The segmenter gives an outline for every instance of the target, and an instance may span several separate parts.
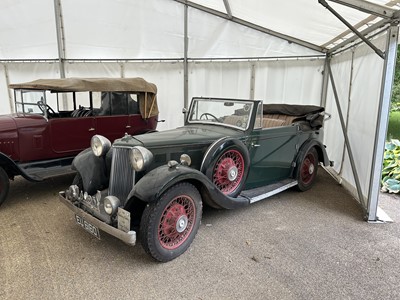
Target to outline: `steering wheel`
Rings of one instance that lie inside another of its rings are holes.
[[[217,117],[210,113],[206,112],[207,113],[203,113],[200,117],[199,119],[201,120],[204,116],[207,121],[209,119],[208,116],[213,117],[211,118],[215,119],[215,121],[219,122],[219,119]]]
[[[40,109],[44,114],[46,110],[48,115],[49,116],[54,116],[56,113],[54,111],[49,105],[45,104],[43,104],[45,103],[41,100],[37,102],[37,104]]]

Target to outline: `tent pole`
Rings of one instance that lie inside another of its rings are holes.
[[[363,198],[364,198],[362,192],[358,174],[356,168],[353,154],[347,133],[344,119],[336,87],[331,68],[330,63],[330,61],[327,65],[330,79],[335,100],[338,112],[342,130],[344,137],[352,170],[356,186],[358,197],[364,212],[366,212],[364,203]]]
[[[321,95],[320,106],[325,107],[326,107],[327,95],[328,85],[329,79],[329,75],[328,66],[327,66],[330,62],[330,56],[327,54],[325,59],[323,75],[322,88]]]
[[[254,100],[255,96],[255,65],[253,62],[251,65],[251,69],[250,86],[250,99]]]
[[[13,113],[17,110],[15,110],[14,102],[10,88],[8,87],[10,83],[9,76],[8,68],[6,64],[3,65],[4,69],[4,73],[6,81],[7,87],[8,96],[9,100],[10,108],[11,113]]]
[[[329,6],[325,0],[319,0],[317,1],[327,9],[344,24],[356,35],[368,45],[368,46],[374,50],[377,55],[379,55],[383,60],[384,58],[384,53],[371,42],[361,33],[354,27],[344,18],[337,12],[331,7]]]
[[[230,16],[226,13],[221,12],[217,10],[204,6],[188,0],[173,0],[175,1],[199,10],[213,15],[230,21],[249,28],[271,35],[288,41],[316,51],[325,53],[328,50],[319,46],[297,38],[277,32],[272,30],[255,24],[239,18],[232,16]]]
[[[63,23],[62,19],[61,0],[54,0],[55,17],[56,25],[57,40],[58,52],[59,58],[58,58],[60,70],[60,76],[61,78],[65,78],[65,69],[64,65],[65,55],[65,40]]]
[[[183,60],[184,68],[184,108],[188,108],[189,103],[188,96],[188,5],[185,4],[184,7],[184,62]]]
[[[386,53],[385,58],[382,79],[382,85],[379,104],[376,129],[370,180],[368,196],[368,202],[367,206],[368,220],[370,222],[379,221],[377,217],[378,203],[379,193],[384,151],[387,130],[388,122],[388,118],[390,110],[391,94],[393,84],[396,62],[398,35],[399,29],[397,24],[389,26],[387,37]]]

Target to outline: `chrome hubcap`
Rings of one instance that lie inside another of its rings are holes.
[[[187,216],[184,215],[180,217],[179,218],[176,223],[176,228],[177,232],[181,233],[182,232],[185,230],[188,224],[188,220]]]
[[[308,170],[310,175],[314,173],[314,170],[315,168],[313,164],[310,164],[309,169],[310,170]]]
[[[238,168],[235,166],[234,166],[230,168],[228,172],[228,177],[229,181],[233,181],[237,178],[238,174]]]

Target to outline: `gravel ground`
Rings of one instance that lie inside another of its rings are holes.
[[[131,247],[103,233],[102,241],[92,237],[75,224],[73,213],[58,201],[58,191],[65,189],[72,181],[72,176],[61,176],[42,183],[30,183],[21,178],[12,183],[9,197],[0,209],[1,230],[0,241],[0,299],[350,299],[399,299],[400,239],[400,201],[398,196],[381,195],[380,207],[395,221],[389,224],[369,224],[363,221],[362,211],[357,202],[321,168],[315,186],[312,190],[303,193],[290,190],[242,209],[228,211],[205,208],[200,229],[190,249],[183,255],[168,263],[157,263],[145,254],[139,243],[135,247]]]

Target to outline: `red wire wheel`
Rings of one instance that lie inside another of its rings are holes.
[[[192,231],[196,213],[196,207],[193,199],[187,195],[182,195],[173,199],[165,208],[161,215],[158,230],[158,238],[161,245],[165,248],[170,250],[174,250],[180,247],[187,239]]]
[[[226,137],[216,141],[209,146],[203,159],[200,169],[219,190],[225,195],[233,198],[238,196],[244,187],[249,172],[250,160],[249,152],[246,145],[240,139]],[[212,201],[212,199],[207,199],[209,205],[217,208],[221,208],[218,204]]]
[[[222,154],[214,166],[213,175],[212,181],[220,191],[226,195],[234,193],[240,185],[244,176],[245,169],[245,165],[243,155],[237,150],[228,150]]]
[[[148,204],[143,213],[140,226],[140,240],[145,251],[158,261],[165,262],[169,261],[183,254],[189,247],[194,239],[200,225],[202,210],[202,202],[200,194],[195,186],[187,182],[181,182],[171,187],[165,192],[154,202]]]
[[[297,175],[298,183],[298,187],[301,191],[305,191],[311,188],[315,181],[317,173],[318,167],[318,154],[315,148],[313,146],[307,153],[303,159],[298,170],[298,177]]]

